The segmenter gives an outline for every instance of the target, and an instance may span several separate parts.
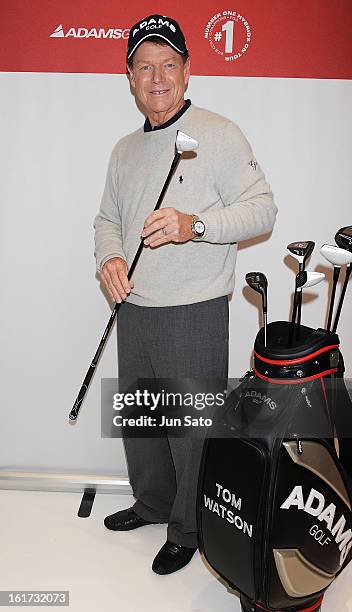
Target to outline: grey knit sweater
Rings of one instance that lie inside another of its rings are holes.
[[[161,207],[173,207],[182,212],[197,214],[207,227],[204,237],[179,244],[170,243],[154,249],[147,247],[143,250],[133,275],[134,288],[127,300],[134,304],[144,306],[169,306],[194,303],[230,294],[234,287],[234,273],[238,242],[272,231],[277,211],[270,189],[246,139],[236,124],[219,115],[191,105],[178,120],[163,129],[146,132],[141,128],[120,140],[112,151],[100,210],[94,221],[97,268],[99,272],[107,260],[118,256],[124,258],[130,266],[139,245],[144,221],[153,210],[169,170],[175,151],[176,131],[180,130],[199,141],[199,149],[193,154],[183,154]]]

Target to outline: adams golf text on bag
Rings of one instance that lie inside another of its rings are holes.
[[[289,322],[273,322],[267,328],[268,346],[264,345],[264,329],[260,330],[255,341],[254,368],[229,396],[205,443],[198,489],[198,524],[200,536],[200,548],[207,561],[226,582],[242,594],[241,602],[253,603],[247,610],[319,610],[323,592],[352,559],[352,454],[351,445],[352,423],[352,406],[343,379],[344,367],[337,334],[301,326],[299,344],[287,349]]]

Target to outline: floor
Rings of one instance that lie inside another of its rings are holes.
[[[68,590],[70,594],[70,612],[177,612],[240,612],[238,597],[227,590],[209,570],[197,552],[187,567],[170,576],[157,576],[151,570],[150,565],[154,556],[165,541],[165,525],[150,525],[132,532],[111,532],[102,525],[104,516],[131,505],[132,498],[126,495],[98,494],[95,499],[91,516],[87,518],[78,518],[77,514],[82,494],[32,491],[10,491],[0,490],[1,520],[0,529],[1,554],[0,559],[0,591],[19,590]],[[323,612],[352,612],[351,566],[342,574],[327,593]],[[26,606],[26,610],[38,610],[33,606]],[[8,606],[1,609],[10,610],[15,606]]]

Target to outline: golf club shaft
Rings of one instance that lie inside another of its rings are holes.
[[[334,305],[336,292],[337,283],[339,278],[340,271],[340,267],[336,266],[334,266],[333,282],[331,295],[330,300],[329,310],[327,323],[326,332],[329,333],[330,331],[332,319]]]
[[[295,323],[297,312],[298,301],[298,297],[299,289],[295,289],[294,300],[293,309],[290,328],[288,344],[288,348],[290,348],[292,344],[293,336],[295,328]]]
[[[352,267],[351,269],[352,264],[349,264],[346,269],[345,279],[344,282],[339,301],[332,330],[333,333],[336,333],[337,328],[340,316],[343,303],[349,279],[351,272]]]
[[[302,302],[303,293],[301,289],[298,293],[297,301],[298,299],[297,308],[297,322],[295,338],[298,340],[300,335],[301,316]]]
[[[295,331],[295,339],[298,340],[300,335],[301,314],[302,304],[302,290],[298,292],[297,297],[297,325],[294,331]],[[299,272],[303,272],[305,268],[305,261],[303,260],[304,261],[299,263]]]
[[[121,304],[116,303],[110,317],[96,352],[88,369],[80,390],[70,413],[69,414],[69,419],[73,421],[77,419],[80,408],[87,392],[101,354],[103,350],[110,332],[113,326],[115,318]],[[158,210],[160,207],[170,182],[179,162],[182,153],[176,152],[169,172],[155,207],[154,211]],[[143,239],[142,239],[129,269],[128,278],[130,280],[139,258],[143,249],[144,243]]]
[[[267,344],[267,290],[266,288],[264,292],[262,295],[262,309],[263,315],[264,335],[264,345],[266,348]]]

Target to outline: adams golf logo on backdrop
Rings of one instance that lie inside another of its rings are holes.
[[[239,60],[248,51],[252,36],[251,28],[247,19],[241,14],[236,11],[225,10],[212,16],[207,24],[205,28],[204,37],[209,43],[213,51],[220,56],[227,62]]]
[[[55,38],[69,38],[67,37],[82,39],[86,38],[105,39],[128,39],[130,29],[114,28],[99,28],[73,27],[66,28],[64,29],[61,23],[50,35],[50,37]]]

